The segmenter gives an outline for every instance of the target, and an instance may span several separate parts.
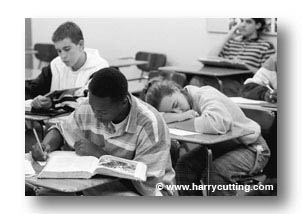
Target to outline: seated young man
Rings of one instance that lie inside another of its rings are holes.
[[[255,73],[268,58],[275,53],[275,48],[270,42],[265,40],[261,38],[262,32],[265,26],[265,18],[243,18],[240,23],[238,23],[218,45],[209,52],[209,57],[219,57],[245,63],[251,71]],[[223,84],[223,93],[229,96],[238,96],[238,92],[243,83],[247,77],[247,75],[237,75],[233,77],[226,77],[220,78]],[[191,79],[190,84],[198,86],[210,85],[218,89],[219,89],[219,85],[216,79],[211,77],[204,77],[196,76]]]
[[[40,108],[49,109],[52,105],[51,99],[43,96],[50,91],[67,89],[72,88],[84,87],[87,84],[93,73],[103,68],[108,67],[107,61],[101,58],[97,49],[93,49],[85,48],[84,43],[84,38],[81,30],[78,25],[72,22],[65,22],[58,27],[53,34],[52,40],[59,56],[52,60],[49,66],[43,68],[41,74],[36,79],[32,80],[26,81],[25,94],[26,99],[33,99],[31,106],[38,109]]]
[[[240,93],[241,96],[246,98],[258,100],[264,100],[270,102],[277,102],[277,54],[271,56],[256,73],[253,77],[246,80],[241,88]]]
[[[99,157],[106,154],[128,159],[144,162],[147,166],[147,178],[146,182],[133,181],[127,185],[123,182],[118,182],[104,191],[104,187],[93,188],[83,192],[87,195],[124,195],[133,194],[150,196],[165,195],[173,195],[173,192],[166,189],[165,186],[173,183],[175,173],[171,166],[170,149],[170,140],[168,128],[160,114],[151,106],[128,93],[128,84],[124,75],[119,71],[113,68],[104,68],[95,73],[89,85],[89,99],[71,114],[68,119],[64,121],[58,126],[50,130],[43,140],[42,145],[47,153],[60,148],[65,140],[68,146],[72,148],[79,155]],[[33,157],[37,160],[45,160],[48,153],[41,154],[36,144],[33,148]],[[161,191],[156,189],[157,183],[163,183],[164,187]]]

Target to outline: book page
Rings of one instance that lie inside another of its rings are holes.
[[[88,173],[92,175],[98,163],[98,159],[92,156],[79,156],[74,153],[76,152],[64,151],[57,151],[49,154],[49,158],[46,165],[41,172],[38,177],[50,178],[54,177],[55,178],[88,178],[86,173]],[[86,172],[84,175],[84,173],[81,175],[82,172]]]
[[[228,59],[217,57],[213,57],[215,58],[199,58],[198,60],[204,64],[206,66],[222,67],[227,68],[232,68],[248,70],[248,68],[243,62],[236,60],[232,59]]]
[[[181,136],[192,135],[199,134],[201,133],[187,131],[179,129],[171,128],[169,128],[169,130],[170,134],[179,135],[177,136]]]
[[[241,97],[228,97],[235,103],[246,104],[250,104],[259,105],[267,103],[267,102],[260,100],[254,100]]]
[[[27,100],[25,100],[25,112],[28,111],[30,112],[32,107],[31,104],[33,100],[31,99]]]
[[[131,174],[134,175],[136,168],[137,164],[135,163],[128,163],[123,161],[117,160],[115,160],[107,156],[107,157],[102,158],[99,162],[98,167],[100,167],[109,168],[121,173]]]
[[[264,107],[275,108],[277,108],[277,105],[273,103],[271,103],[261,100],[254,100],[241,97],[229,97],[233,102],[237,104],[250,105],[256,105]]]
[[[31,177],[35,175],[36,174],[34,169],[33,168],[32,164],[33,158],[32,160],[31,154],[27,153],[25,155],[25,177]]]
[[[142,163],[121,158],[115,157],[109,155],[105,155],[101,157],[97,168],[96,173],[101,174],[118,177],[132,179],[139,180],[143,180],[143,182],[146,178],[146,165]]]

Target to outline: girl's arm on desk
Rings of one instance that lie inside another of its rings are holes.
[[[216,100],[207,100],[205,101],[199,101],[200,111],[201,115],[198,117],[194,119],[194,123],[195,131],[200,133],[209,134],[224,134],[226,133],[230,130],[232,126],[233,120],[231,115],[225,106],[220,102]]]
[[[194,118],[198,116],[199,116],[197,112],[193,110],[188,110],[188,111],[177,113],[163,113],[162,111],[162,115],[164,119],[166,122],[167,123],[179,122],[182,121]]]

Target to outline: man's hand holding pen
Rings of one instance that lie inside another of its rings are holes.
[[[265,92],[264,100],[271,103],[277,103],[277,90],[270,88],[272,87],[268,84],[270,83],[266,83],[265,85],[267,88],[268,89],[266,93]]]
[[[46,144],[41,144],[41,148],[37,143],[32,146],[32,156],[35,161],[46,161],[48,158],[48,153],[52,152],[51,151],[50,145]],[[42,146],[42,151],[41,149]]]

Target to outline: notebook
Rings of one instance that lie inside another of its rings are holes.
[[[77,102],[77,98],[84,97],[84,94],[75,94],[81,89],[79,86],[78,88],[74,88],[62,90],[58,90],[52,91],[46,94],[45,97],[51,98],[53,106],[49,109],[37,109],[33,108],[30,106],[25,108],[25,114],[27,115],[31,115],[46,116],[53,117],[71,112],[79,106],[79,103]]]
[[[242,63],[241,63],[227,59],[221,58],[200,58],[197,60],[204,64],[204,66],[219,67],[235,69],[248,70],[250,70],[249,69],[246,64]]]

